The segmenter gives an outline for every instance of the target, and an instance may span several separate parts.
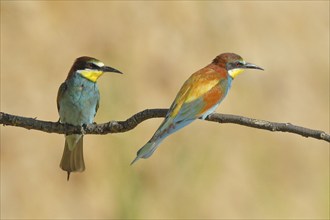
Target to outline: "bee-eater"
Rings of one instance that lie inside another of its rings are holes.
[[[209,114],[213,113],[218,106],[227,94],[231,86],[232,80],[246,69],[256,69],[263,70],[262,68],[250,63],[245,62],[239,55],[232,53],[223,53],[215,58],[212,63],[203,68],[191,75],[189,79],[184,83],[172,104],[163,122],[152,137],[137,153],[136,157],[131,164],[135,163],[139,158],[147,158],[151,156],[160,144],[166,137],[191,123],[196,119],[205,119]]]
[[[59,89],[57,97],[57,106],[60,117],[60,122],[77,126],[82,126],[88,124],[93,123],[97,110],[98,110],[100,97],[98,86],[96,82],[99,77],[105,72],[121,73],[120,71],[108,66],[106,66],[100,61],[91,57],[84,56],[76,59],[64,83],[62,83]],[[69,180],[70,172],[81,172],[85,170],[85,167],[83,155],[83,135],[79,134],[65,135],[65,145],[60,167],[65,171],[67,171],[67,180]]]

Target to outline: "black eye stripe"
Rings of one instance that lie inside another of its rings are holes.
[[[86,67],[92,69],[99,69],[101,68],[93,63],[88,63]]]
[[[227,70],[229,70],[242,67],[245,66],[243,65],[245,64],[240,61],[235,61],[237,62],[228,63],[227,66]]]

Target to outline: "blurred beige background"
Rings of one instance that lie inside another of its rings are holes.
[[[1,111],[18,115],[53,121],[58,119],[55,100],[59,85],[63,82],[75,58],[84,55],[93,56],[122,71],[124,75],[106,74],[99,81],[101,96],[101,105],[95,121],[100,123],[112,120],[124,120],[133,114],[147,108],[168,108],[181,85],[192,73],[208,64],[217,55],[224,52],[236,52],[248,61],[264,67],[265,72],[249,71],[235,79],[231,92],[216,112],[233,114],[279,122],[287,122],[329,132],[329,1],[279,2],[123,2],[101,1],[97,2],[79,1],[1,1]],[[85,160],[87,169],[84,173],[72,175],[70,181],[66,182],[66,174],[59,168],[64,142],[64,135],[52,134],[12,127],[1,127],[1,219],[41,219],[175,218],[300,219],[314,219],[329,218],[329,146],[327,142],[285,133],[273,133],[232,124],[220,124],[198,121],[168,138],[150,159],[139,161],[135,166],[129,166],[137,151],[151,136],[163,119],[153,119],[144,122],[133,130],[125,133],[100,136],[90,135],[85,137]]]

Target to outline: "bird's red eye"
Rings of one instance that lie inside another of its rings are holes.
[[[87,66],[87,68],[91,69],[95,68],[93,63],[88,63]]]

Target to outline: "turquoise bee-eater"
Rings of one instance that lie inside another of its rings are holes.
[[[120,71],[108,66],[106,66],[100,61],[91,57],[84,56],[76,59],[64,83],[62,83],[59,89],[57,97],[57,106],[60,117],[60,122],[77,126],[82,126],[88,124],[93,123],[95,116],[99,106],[100,96],[97,81],[100,76],[105,72],[121,73]],[[63,155],[60,163],[60,167],[67,172],[67,180],[69,180],[70,174],[72,172],[83,172],[85,169],[83,154],[83,135],[79,134],[65,135],[65,145]]]
[[[196,119],[205,119],[209,114],[213,113],[218,106],[227,94],[231,86],[233,79],[244,71],[244,69],[256,69],[263,70],[262,68],[250,63],[245,62],[240,55],[232,53],[223,53],[215,58],[212,63],[203,68],[191,75],[189,79],[184,83],[172,104],[163,122],[152,137],[137,153],[136,157],[131,164],[135,163],[138,159],[142,158],[146,159],[152,155],[159,145],[166,137],[191,123]]]

